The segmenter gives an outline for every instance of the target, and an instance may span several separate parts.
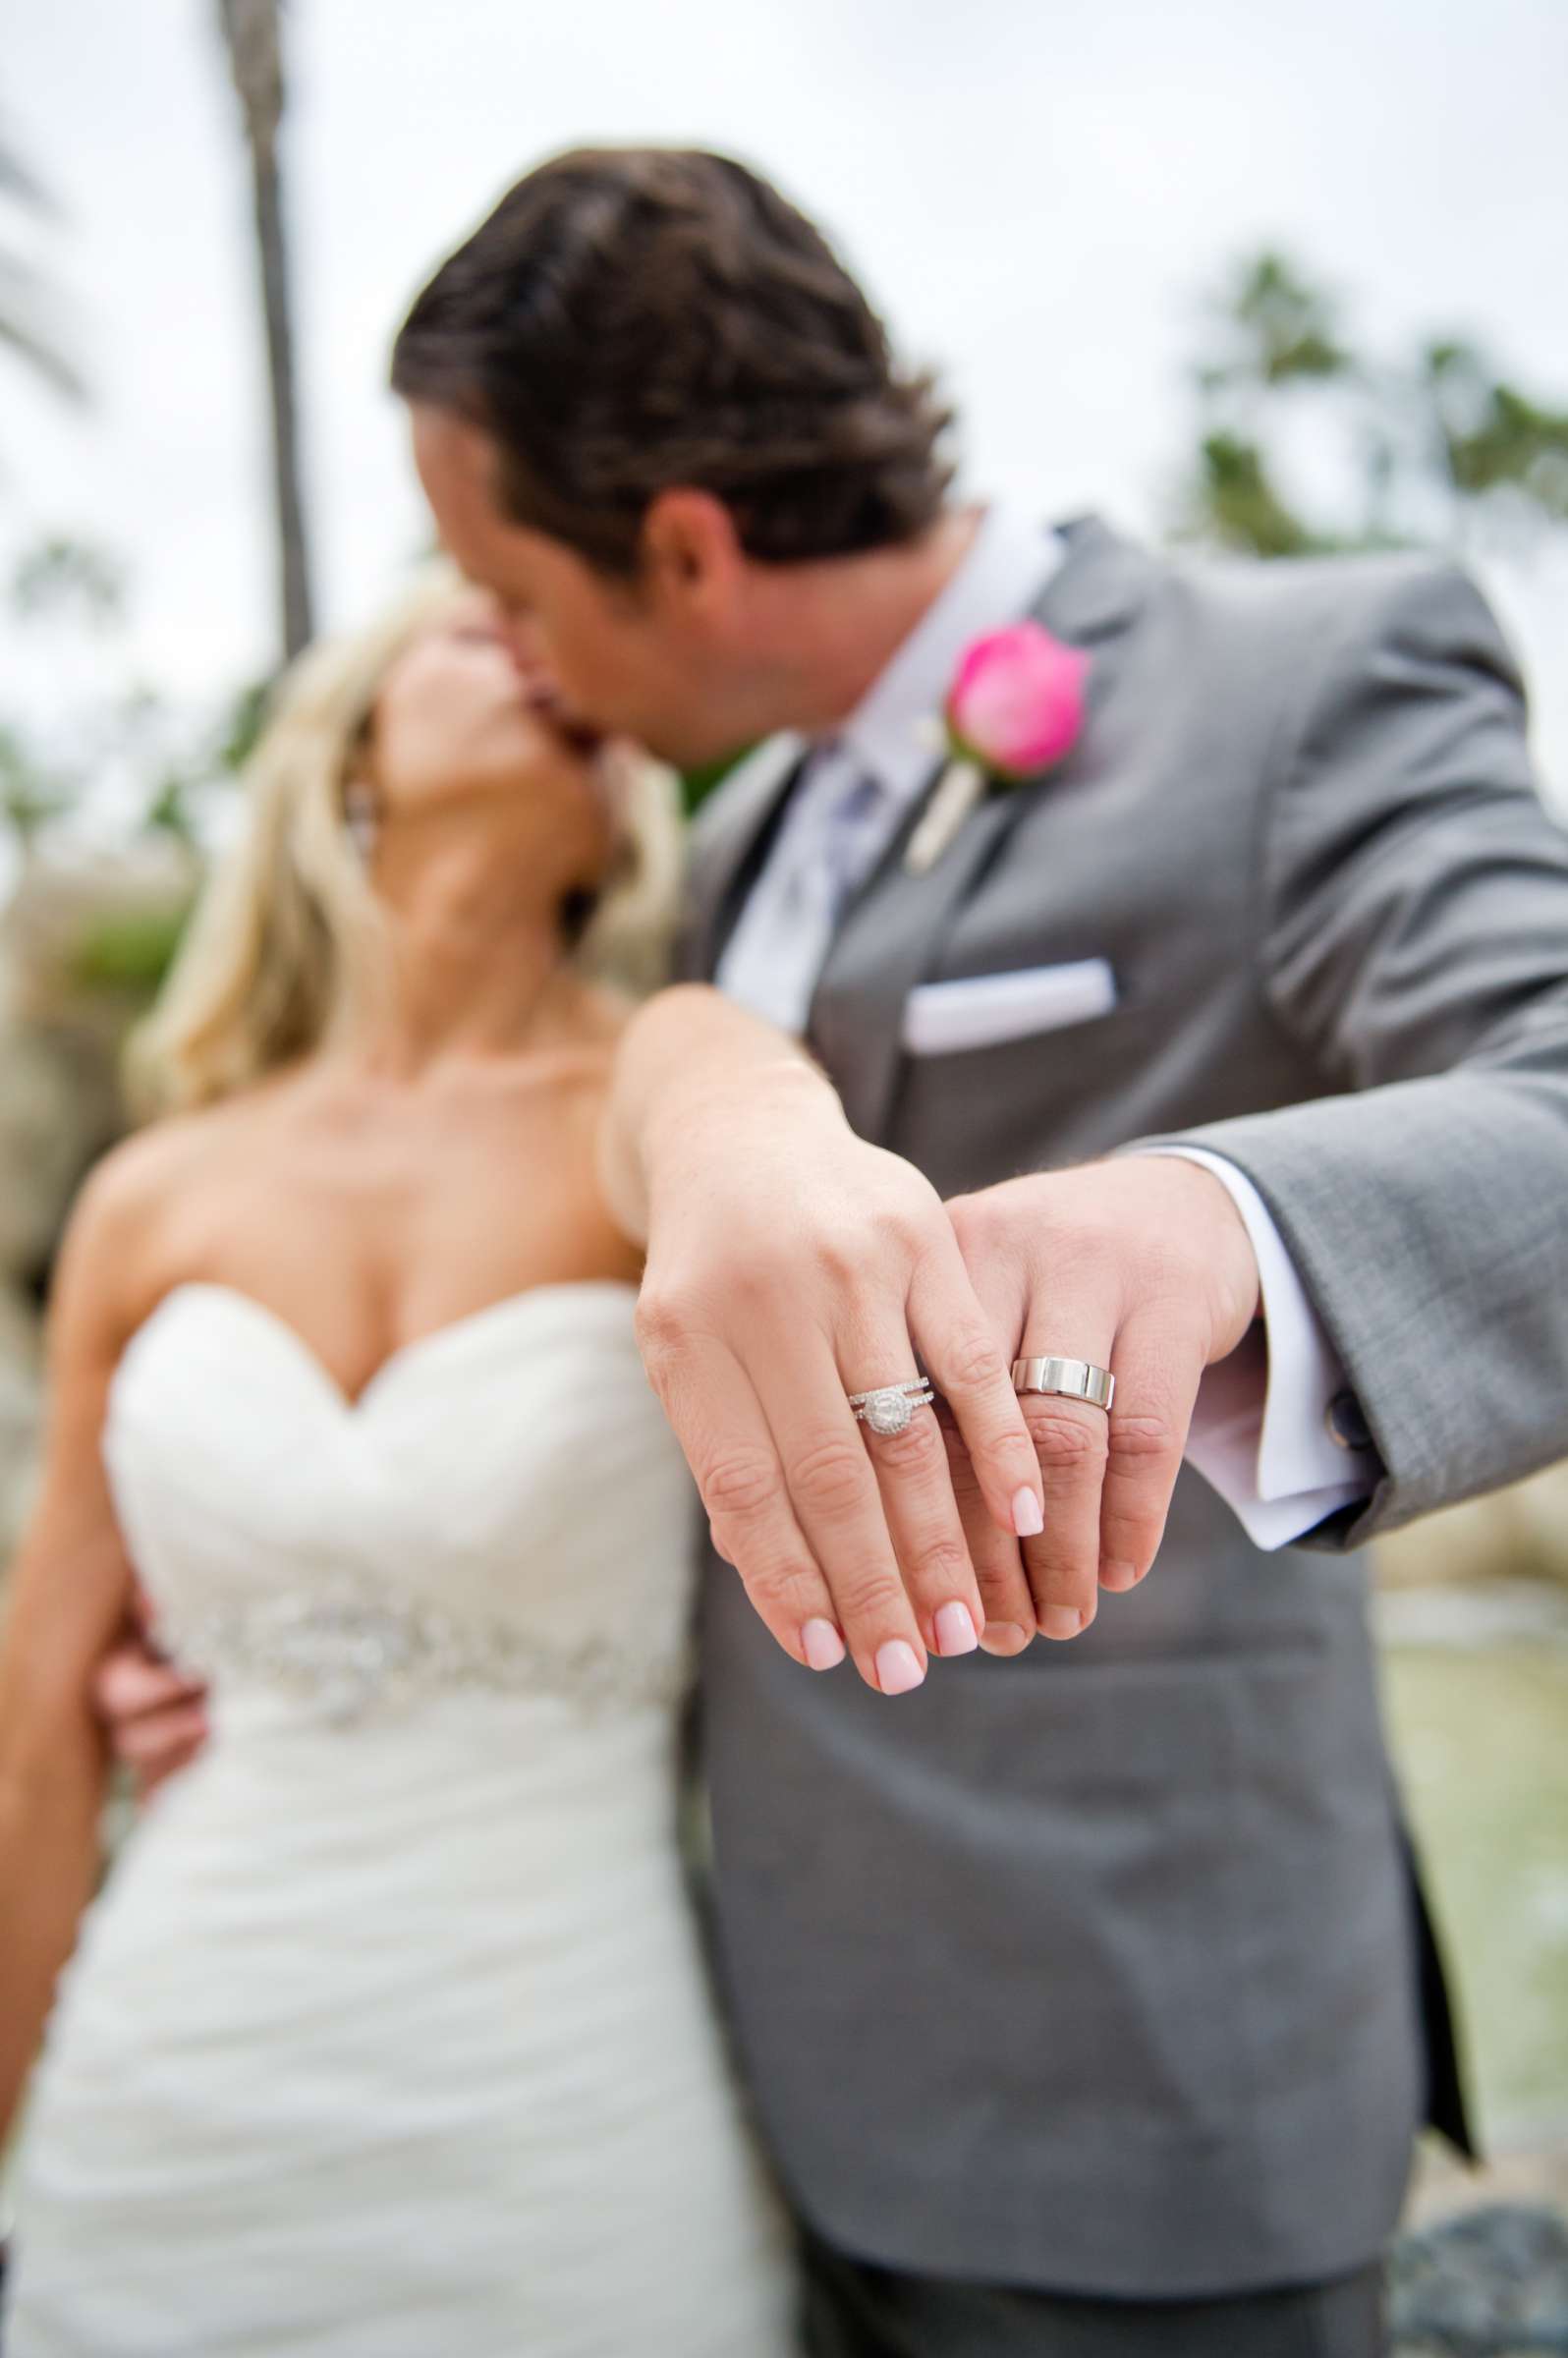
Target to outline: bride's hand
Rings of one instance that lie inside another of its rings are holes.
[[[987,1552],[980,1578],[966,1539],[942,1426],[930,1408],[918,1408],[903,1432],[881,1436],[857,1423],[847,1395],[915,1380],[917,1348],[956,1429],[954,1459],[1003,1535],[1040,1528],[1040,1476],[1035,1450],[994,1331],[976,1297],[949,1218],[932,1187],[906,1161],[856,1139],[824,1079],[771,1032],[707,994],[681,990],[653,1003],[628,1046],[639,1071],[621,1106],[634,1132],[642,1201],[631,1207],[624,1176],[611,1195],[649,1241],[638,1330],[647,1370],[696,1475],[719,1552],[736,1566],[759,1614],[789,1655],[814,1668],[832,1667],[848,1649],[866,1682],[888,1695],[920,1684],[929,1656],[972,1652],[986,1621],[1034,1627],[1034,1608],[1015,1544]]]

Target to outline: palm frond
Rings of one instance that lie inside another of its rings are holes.
[[[38,213],[55,214],[58,208],[50,192],[23,161],[20,155],[4,139],[0,137],[0,194]]]
[[[81,373],[63,351],[45,316],[50,299],[47,284],[37,272],[11,252],[0,252],[0,345],[14,353],[63,396],[79,403],[87,400],[87,390]],[[53,213],[56,208],[48,192],[7,142],[0,138],[0,192],[36,212]]]
[[[0,345],[15,354],[65,397],[80,404],[85,404],[89,397],[86,384],[77,369],[59,351],[44,333],[10,312],[0,311]]]

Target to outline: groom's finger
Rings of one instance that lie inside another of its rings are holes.
[[[93,1680],[93,1699],[98,1712],[118,1738],[119,1729],[134,1721],[202,1701],[205,1691],[204,1682],[174,1664],[151,1655],[139,1639],[120,1644],[101,1660]]]
[[[1037,1458],[1044,1500],[1044,1529],[1040,1535],[1023,1540],[1023,1556],[1040,1632],[1051,1640],[1070,1640],[1091,1624],[1097,1608],[1102,1488],[1110,1455],[1110,1428],[1106,1412],[1085,1401],[1053,1394],[1025,1392],[1019,1396]],[[1113,1368],[1114,1313],[1088,1288],[1076,1289],[1064,1283],[1034,1303],[1026,1316],[1020,1357],[1064,1356]],[[1123,1405],[1119,1376],[1116,1408]]]
[[[1109,1424],[1107,1463],[1101,1496],[1098,1579],[1103,1588],[1118,1593],[1134,1587],[1151,1567],[1159,1547],[1204,1365],[1204,1347],[1179,1304],[1151,1304],[1129,1313],[1116,1339],[1116,1396]]]
[[[753,1605],[778,1643],[801,1664],[818,1670],[833,1668],[845,1658],[844,1635],[831,1594],[794,1514],[774,1438],[746,1371],[725,1347],[644,1301],[639,1309],[639,1337],[645,1368],[695,1477],[718,1553],[737,1569]]]
[[[1036,1449],[1044,1494],[1044,1532],[1021,1543],[1025,1569],[1035,1600],[1037,1627],[1043,1636],[1058,1641],[1074,1638],[1093,1620],[1097,1604],[1100,1500],[1109,1448],[1104,1412],[1084,1402],[1048,1395],[1024,1395],[1025,1412]]]

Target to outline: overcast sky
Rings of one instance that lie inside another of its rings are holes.
[[[1568,5],[1556,0],[984,0],[939,7],[923,0],[591,0],[546,8],[503,0],[292,0],[287,145],[308,488],[324,618],[339,622],[366,612],[425,529],[384,374],[389,333],[418,281],[513,176],[551,148],[588,139],[689,140],[735,149],[778,177],[835,234],[912,354],[940,363],[963,407],[968,479],[1060,513],[1094,505],[1132,529],[1155,529],[1191,426],[1182,378],[1197,294],[1234,253],[1276,239],[1342,288],[1376,342],[1458,324],[1491,342],[1522,381],[1568,399],[1564,134],[1568,113]],[[0,560],[44,530],[78,533],[121,551],[133,572],[138,658],[150,678],[197,699],[265,667],[272,634],[263,398],[245,168],[210,0],[13,0],[0,68],[0,102],[12,137],[56,191],[67,218],[35,248],[66,293],[98,406],[84,421],[53,409],[0,357]],[[1530,662],[1546,763],[1568,783],[1568,557],[1486,576]],[[0,648],[0,692],[16,693],[26,647]]]

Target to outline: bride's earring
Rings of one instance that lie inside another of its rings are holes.
[[[380,836],[381,820],[380,801],[375,789],[365,780],[349,780],[344,792],[344,817],[349,834],[363,863],[368,867]]]

